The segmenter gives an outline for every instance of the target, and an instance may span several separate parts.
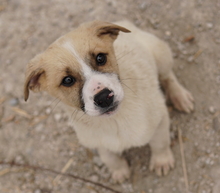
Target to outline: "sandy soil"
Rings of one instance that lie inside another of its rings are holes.
[[[220,54],[220,0],[185,0],[181,1],[169,0],[135,0],[92,0],[88,1],[72,0],[40,0],[36,1],[24,0],[0,0],[0,139],[0,161],[15,162],[28,165],[35,165],[60,171],[70,162],[66,172],[99,182],[121,192],[127,193],[131,192],[140,193],[184,193],[186,188],[182,167],[180,147],[177,137],[177,129],[182,129],[186,164],[190,192],[197,193],[220,193]],[[30,99],[26,104],[23,99],[23,87],[25,66],[32,57],[43,50],[58,37],[66,33],[81,23],[95,19],[100,19],[108,21],[114,21],[122,19],[129,19],[142,29],[152,32],[169,43],[173,51],[175,59],[175,71],[181,83],[192,92],[195,98],[195,112],[187,115],[180,113],[169,107],[172,124],[171,130],[172,146],[176,161],[176,167],[168,176],[160,178],[148,171],[149,157],[149,150],[147,146],[130,150],[124,153],[131,165],[132,175],[130,180],[120,185],[113,184],[110,178],[110,174],[100,161],[95,151],[87,150],[78,143],[73,129],[69,126],[65,112],[59,106],[58,102],[45,93],[31,94]],[[111,192],[96,186],[45,171],[36,171],[32,169],[0,165],[0,193],[103,193]]]

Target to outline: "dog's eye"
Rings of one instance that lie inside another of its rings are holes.
[[[66,86],[64,87],[69,87],[73,85],[76,81],[74,77],[70,76],[67,76],[63,78],[61,85]]]
[[[102,66],[106,64],[107,60],[107,58],[106,54],[100,53],[96,56],[96,62],[98,66]]]

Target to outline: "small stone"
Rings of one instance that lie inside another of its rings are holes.
[[[38,116],[39,115],[39,111],[34,111],[33,114],[34,116]]]
[[[140,8],[142,11],[146,10],[147,6],[148,6],[146,2],[144,2],[140,4]]]
[[[183,64],[182,66],[181,64],[179,67],[180,70],[183,70],[184,68]]]
[[[11,62],[11,60],[7,60],[6,63],[6,64],[10,64]]]
[[[173,58],[177,58],[178,56],[178,54],[174,52],[173,53]]]
[[[103,164],[99,157],[97,156],[96,155],[93,159],[94,164],[98,166],[99,167],[101,167]]]
[[[178,42],[177,43],[178,49],[182,52],[183,49],[184,51],[185,47],[182,43]]]
[[[217,76],[216,79],[216,81],[219,85],[220,81],[220,76]]]
[[[44,126],[43,124],[40,124],[35,127],[36,132],[41,132],[43,130]]]
[[[4,85],[5,92],[10,94],[14,92],[14,84],[12,82],[6,81]]]
[[[99,181],[99,177],[96,175],[92,175],[90,178],[92,181],[97,182]]]
[[[215,108],[212,106],[209,107],[209,112],[212,114],[216,113],[215,112]]]
[[[54,119],[58,122],[61,120],[62,116],[62,115],[57,113],[57,114],[54,115]]]
[[[165,34],[167,36],[171,36],[171,32],[170,31],[166,31]]]
[[[218,44],[220,44],[220,38],[216,38],[218,39],[215,39],[215,42]]]
[[[39,189],[37,189],[33,192],[36,193],[40,193],[43,192]]]
[[[144,171],[148,168],[145,166],[144,166],[140,169],[143,171]]]
[[[182,54],[187,55],[188,53],[185,49],[184,51],[183,49]]]
[[[21,164],[25,163],[24,162],[24,157],[21,155],[19,155],[15,157],[15,162]]]
[[[216,116],[213,120],[213,129],[216,131],[220,130],[220,125],[219,121],[217,117]]]
[[[90,193],[98,193],[94,190],[91,190]]]
[[[206,24],[207,28],[211,29],[212,27],[213,29],[213,23],[209,22]]]
[[[14,98],[10,100],[9,103],[11,106],[15,106],[18,105],[19,101],[18,98]]]
[[[46,108],[45,112],[47,115],[51,113],[51,108],[47,107],[49,108]]]
[[[194,56],[190,56],[187,60],[189,63],[193,62],[194,58]]]

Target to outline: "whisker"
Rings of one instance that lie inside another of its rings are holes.
[[[126,53],[123,52],[122,54],[124,54],[118,58],[118,56],[116,56],[117,61],[118,61],[127,55],[131,53],[134,49],[131,50]]]
[[[98,43],[96,43],[95,48],[94,46],[93,53],[94,53],[96,48],[97,48]]]
[[[53,113],[56,107],[57,107],[61,100],[59,100],[54,107],[51,112]]]
[[[132,89],[125,84],[126,83],[121,82],[121,83],[134,93],[136,94]]]
[[[143,79],[130,78],[121,79],[123,78],[119,79],[122,80],[147,80],[143,78]]]
[[[50,114],[52,114],[57,106],[60,102],[61,100],[57,98],[56,98],[51,102],[50,106],[53,106],[51,111]],[[58,100],[55,105],[54,104],[56,100]]]
[[[117,106],[117,104],[115,104],[115,105],[108,107],[104,113],[108,112],[108,110]]]
[[[86,112],[83,112],[83,115],[79,117],[80,118],[76,121],[80,121],[81,118],[85,115],[86,115]]]
[[[77,118],[76,117],[79,111],[76,109],[75,109],[71,115],[71,121],[73,124],[73,120]],[[75,116],[74,118],[72,117]]]

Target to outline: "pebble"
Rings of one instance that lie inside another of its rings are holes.
[[[36,132],[41,132],[43,130],[44,126],[44,124],[38,124],[35,128]]]
[[[23,156],[19,155],[15,157],[15,162],[21,164],[25,163],[24,162],[24,160]]]
[[[13,93],[14,91],[14,84],[10,82],[6,82],[4,85],[5,92],[8,93]]]
[[[49,108],[46,108],[45,112],[47,115],[51,113],[52,109],[51,111],[51,108],[47,107]]]
[[[194,58],[194,56],[190,56],[187,60],[189,63],[193,62]]]
[[[180,51],[183,52],[181,51],[185,49],[185,47],[182,43],[178,42],[177,41],[177,46]]]
[[[37,189],[33,192],[36,193],[40,193],[43,192],[39,189]]]
[[[218,39],[215,39],[215,42],[218,44],[220,44],[220,38],[216,38]]]
[[[220,81],[220,76],[217,76],[216,79],[216,81],[219,85]]]
[[[57,113],[57,114],[54,115],[54,118],[57,122],[61,120],[62,116],[62,115]]]
[[[209,112],[212,114],[216,113],[215,112],[215,108],[212,106],[209,107]]]
[[[103,164],[99,157],[97,156],[96,155],[93,159],[94,164],[98,166],[99,167],[101,167]]]
[[[165,34],[167,36],[171,36],[171,32],[170,31],[166,31]]]
[[[39,115],[39,111],[34,111],[33,114],[34,116],[38,116]]]
[[[11,62],[10,58],[9,60],[6,61],[6,64],[10,64]]]
[[[211,29],[212,27],[213,29],[213,23],[209,22],[207,23],[206,24],[207,28]]]
[[[145,2],[144,2],[139,5],[141,6],[139,6],[142,11],[146,10],[148,6],[149,5]]]
[[[97,175],[94,175],[90,176],[90,179],[95,182],[98,182],[99,181],[99,177]]]
[[[215,131],[220,130],[220,125],[219,121],[217,117],[216,116],[213,120],[213,128]]]
[[[12,98],[9,102],[10,105],[13,106],[14,106],[18,105],[19,102],[18,98]]]
[[[181,64],[179,67],[180,70],[183,70],[184,68],[183,64],[182,66]]]
[[[182,54],[187,55],[189,53],[185,50],[182,50]]]

